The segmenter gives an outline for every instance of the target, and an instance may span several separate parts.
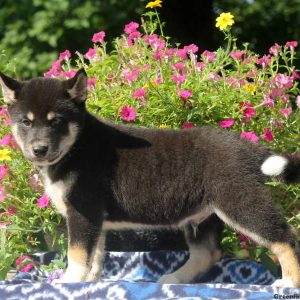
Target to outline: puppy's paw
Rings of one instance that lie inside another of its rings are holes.
[[[290,278],[284,278],[276,280],[275,280],[273,284],[271,285],[275,287],[286,288],[294,288],[296,287]]]
[[[180,281],[176,276],[171,273],[172,274],[167,274],[162,276],[158,281],[158,283],[163,284],[176,284],[180,283]]]

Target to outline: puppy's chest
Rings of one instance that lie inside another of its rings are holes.
[[[44,183],[46,194],[50,197],[51,201],[55,206],[60,214],[62,214],[65,218],[67,215],[67,196],[70,189],[70,186],[66,180],[61,180],[54,182],[52,182],[48,176],[44,176]]]

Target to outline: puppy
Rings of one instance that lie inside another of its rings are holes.
[[[65,81],[49,78],[35,78],[28,81],[17,81],[1,73],[0,78],[4,98],[8,106],[13,134],[25,157],[38,168],[43,177],[46,192],[58,210],[66,219],[68,230],[68,268],[61,282],[94,281],[100,276],[106,230],[163,226],[183,227],[192,254],[186,264],[174,273],[162,277],[159,282],[189,282],[197,273],[207,271],[220,257],[220,234],[223,222],[251,238],[257,243],[271,250],[279,259],[282,269],[282,279],[276,281],[275,285],[285,287],[300,287],[300,256],[299,245],[292,231],[274,207],[269,189],[264,184],[271,176],[290,184],[300,180],[300,161],[281,154],[275,154],[261,145],[242,140],[231,133],[211,127],[205,127],[179,130],[138,128],[133,126],[116,125],[96,118],[85,109],[87,94],[87,75],[81,68],[74,78]],[[198,226],[196,233],[192,229]]]

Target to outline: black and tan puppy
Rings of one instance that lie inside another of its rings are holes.
[[[168,226],[184,227],[192,255],[187,263],[173,274],[163,276],[159,282],[187,282],[200,271],[205,272],[220,256],[219,244],[221,220],[270,250],[278,256],[282,269],[283,278],[274,283],[279,286],[300,287],[300,256],[299,245],[290,228],[274,207],[269,190],[263,183],[274,176],[289,184],[300,179],[300,162],[287,156],[273,153],[265,147],[240,139],[233,134],[210,127],[206,127],[183,130],[149,129],[111,124],[96,118],[86,111],[85,102],[87,95],[87,78],[84,70],[79,70],[74,78],[64,81],[46,78],[37,78],[27,81],[18,81],[1,74],[0,80],[12,123],[12,132],[25,157],[37,167],[43,176],[46,191],[59,211],[67,220],[69,240],[68,257],[68,268],[61,282],[74,282],[97,279],[100,272],[106,230],[111,229],[123,229],[131,227]],[[199,225],[198,232],[193,233],[191,224],[195,226]]]

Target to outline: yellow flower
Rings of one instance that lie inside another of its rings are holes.
[[[161,124],[157,127],[162,128],[170,128],[170,126],[166,124]]]
[[[9,160],[11,160],[10,154],[10,150],[8,149],[0,149],[0,161]]]
[[[244,85],[243,88],[248,91],[251,95],[255,95],[254,94],[256,90],[256,86],[252,84],[248,84],[248,83]]]
[[[221,14],[216,20],[216,27],[220,28],[220,30],[226,30],[228,26],[232,26],[234,23],[234,16],[230,13],[221,13]]]
[[[146,8],[149,8],[162,7],[162,0],[157,0],[149,2],[146,6]]]

